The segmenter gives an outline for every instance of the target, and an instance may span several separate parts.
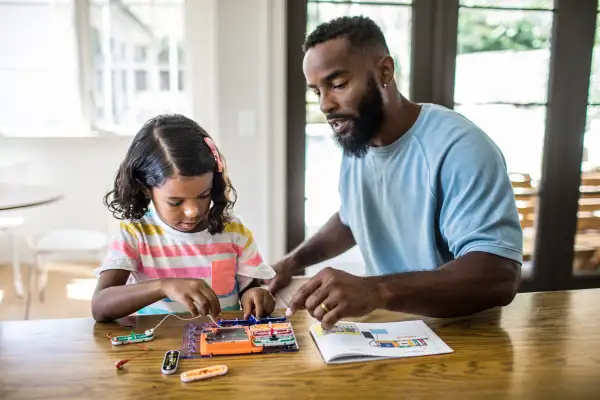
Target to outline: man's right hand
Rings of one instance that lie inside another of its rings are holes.
[[[161,289],[165,297],[184,305],[188,308],[190,312],[193,316],[197,316],[199,311],[201,315],[205,316],[209,314],[216,317],[221,311],[219,300],[212,288],[202,279],[189,279],[175,278],[173,279],[164,279],[161,283]],[[200,307],[200,311],[197,307],[196,303]]]
[[[289,285],[294,274],[301,271],[306,268],[337,256],[343,253],[357,244],[350,228],[342,223],[338,211],[330,217],[330,218],[318,231],[281,260],[272,266],[276,273],[276,277],[267,282],[272,295]]]
[[[276,277],[268,281],[267,281],[270,292],[274,295],[279,291],[289,285],[292,279],[293,273],[293,269],[289,262],[282,260],[272,266],[276,273]]]

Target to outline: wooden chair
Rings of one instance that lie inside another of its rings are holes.
[[[532,180],[530,175],[529,174],[519,173],[509,173],[509,177],[513,188],[532,188]]]
[[[537,192],[532,184],[532,179],[530,175],[525,173],[513,173],[508,174],[515,194],[515,198],[522,228],[525,229],[534,227],[535,223],[537,204]]]
[[[577,226],[577,234],[576,243],[580,243],[595,249],[594,254],[584,263],[579,266],[579,270],[584,271],[590,271],[597,270],[600,266],[600,173],[583,173],[581,181]]]
[[[600,172],[583,172],[581,176],[581,186],[594,187],[600,187]]]

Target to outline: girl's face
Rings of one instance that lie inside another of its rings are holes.
[[[162,187],[151,188],[151,197],[153,204],[162,220],[174,229],[184,232],[197,232],[206,229],[207,225],[207,218],[211,203],[211,192],[213,180],[213,173],[210,172],[200,176],[190,177],[176,175],[171,178],[166,180]]]

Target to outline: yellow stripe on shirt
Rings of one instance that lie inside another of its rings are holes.
[[[121,228],[125,230],[134,237],[138,238],[138,233],[140,232],[146,235],[164,235],[164,229],[158,225],[152,224],[147,224],[139,222],[133,222],[127,223],[121,222]]]
[[[243,249],[246,250],[251,246],[254,241],[252,232],[246,227],[243,224],[235,222],[230,222],[225,225],[224,232],[235,233],[239,234],[246,237],[247,241]]]

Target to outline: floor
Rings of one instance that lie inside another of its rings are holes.
[[[40,301],[34,284],[29,319],[77,318],[91,317],[90,301],[96,282],[92,272],[94,265],[54,264],[50,266],[44,303]],[[19,298],[14,290],[12,268],[8,265],[0,265],[0,320],[23,320],[25,316],[25,298]],[[23,280],[27,279],[27,270],[25,265],[22,269]]]

